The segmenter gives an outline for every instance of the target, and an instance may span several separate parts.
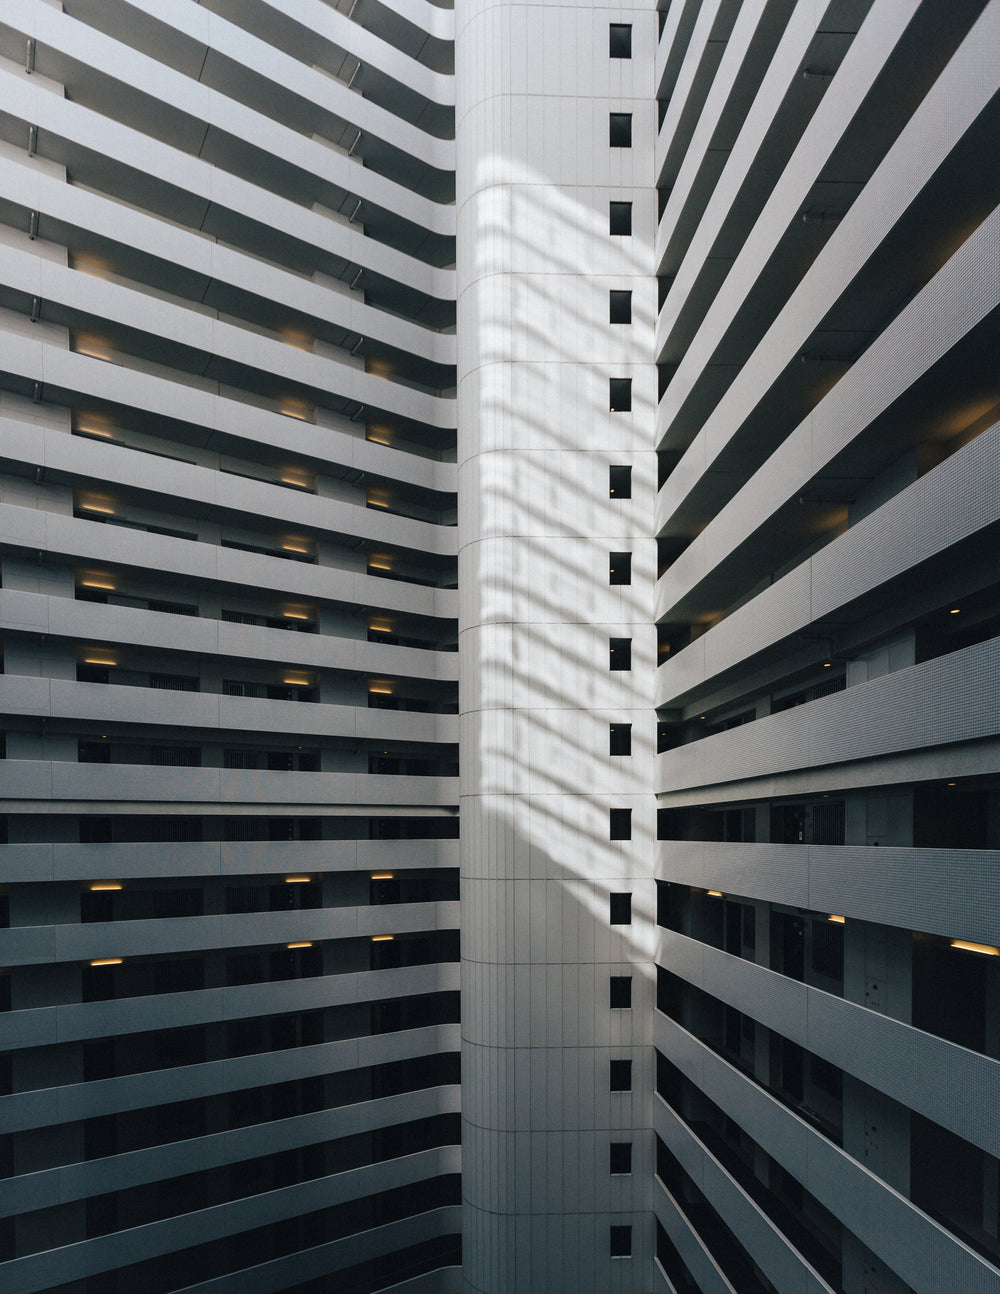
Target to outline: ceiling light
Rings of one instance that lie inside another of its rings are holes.
[[[313,945],[311,941],[297,941],[286,944],[286,948],[289,950],[301,949],[306,948],[311,948]]]
[[[381,942],[392,941],[395,937],[391,935],[380,935],[378,936],[374,936],[371,938],[371,942]]]
[[[1000,956],[1000,949],[995,947],[971,941],[957,939],[950,941],[950,947],[955,949],[977,953],[990,956]]]
[[[370,879],[374,881],[377,880],[389,880],[394,879],[394,873],[390,872],[380,872],[371,874]]]
[[[842,915],[831,915],[828,917],[828,921],[838,924],[845,924],[847,919]]]
[[[123,959],[119,957],[112,957],[93,960],[89,963],[91,967],[109,966],[122,964]]]
[[[715,890],[709,890],[707,893],[709,897],[714,897],[719,898],[723,897],[722,892]]]
[[[311,883],[312,877],[308,875],[293,875],[284,877],[285,883],[292,884],[298,884]]]
[[[122,883],[110,882],[99,882],[89,885],[90,892],[98,892],[121,891],[123,887]]]

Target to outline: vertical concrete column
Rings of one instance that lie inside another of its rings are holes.
[[[653,151],[656,127],[653,81],[656,34],[655,9],[458,0],[456,15],[458,213],[459,489],[462,794],[464,1221],[465,1289],[492,1294],[639,1291],[649,1286],[653,1247],[649,1194],[653,1173],[651,1132],[655,806],[651,788],[654,757],[654,410],[656,405]],[[609,24],[632,25],[632,58],[610,57]],[[631,147],[610,147],[610,113],[631,114]],[[610,202],[631,202],[631,234],[611,234]],[[611,323],[611,292],[631,292],[631,323]],[[632,1173],[611,1173],[611,1143],[632,1144]],[[611,977],[631,978],[631,1008],[610,1006]],[[631,408],[612,407],[610,378],[631,378]],[[630,583],[611,583],[611,553],[631,553]],[[631,1090],[611,1090],[611,1062],[631,1061]],[[631,1227],[631,1257],[612,1257],[612,1227]],[[631,754],[611,754],[611,728],[631,724]],[[611,895],[631,895],[631,922],[611,923]],[[629,839],[611,839],[613,809],[631,810]],[[631,489],[609,486],[612,466],[631,468]]]

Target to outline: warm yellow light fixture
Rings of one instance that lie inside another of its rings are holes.
[[[112,658],[90,657],[84,657],[82,663],[87,664],[101,666],[115,666],[118,664],[117,660]]]
[[[1000,956],[1000,948],[965,940],[956,939],[950,941],[950,947],[959,950],[967,951],[990,956]]]
[[[707,892],[709,897],[723,897],[722,892],[714,890],[710,890]]]
[[[75,345],[71,346],[75,352],[89,358],[94,358],[100,360],[107,360],[112,352],[110,347],[103,346],[100,344],[77,340]]]
[[[960,608],[954,608],[950,610],[949,614],[953,615],[961,613],[960,612]]]
[[[90,885],[89,888],[91,892],[102,892],[121,891],[123,887],[122,883],[110,882],[98,882]]]
[[[378,623],[371,623],[368,627],[370,631],[382,633],[391,633],[392,629],[390,625]]]
[[[831,915],[828,917],[828,921],[838,924],[846,924],[846,918],[842,915]]]
[[[305,621],[311,618],[308,612],[301,610],[286,610],[282,612],[283,618],[301,620]]]
[[[300,884],[311,883],[313,878],[309,875],[292,875],[284,877],[285,883],[292,884]]]
[[[294,552],[304,554],[308,554],[312,551],[310,547],[299,542],[282,542],[281,546],[284,551]]]
[[[368,565],[369,569],[386,570],[392,570],[391,565],[387,563],[369,560]]]
[[[390,446],[390,441],[370,435],[366,438],[369,442],[385,446]]]
[[[831,668],[831,662],[824,662],[823,665],[824,668]]]
[[[288,950],[292,950],[306,948],[311,948],[313,945],[311,941],[297,941],[288,943],[286,946]]]
[[[81,510],[98,513],[104,515],[114,515],[115,511],[114,507],[102,503],[98,503],[81,501],[78,505]]]
[[[370,694],[388,695],[392,695],[392,688],[385,686],[370,686],[368,690]]]
[[[384,499],[369,495],[366,499],[367,505],[384,508],[389,508],[389,502]]]
[[[290,686],[305,687],[309,686],[311,681],[308,677],[298,676],[287,676],[282,679],[283,683]]]
[[[122,964],[123,960],[124,959],[112,957],[93,960],[89,963],[91,967],[97,967],[117,965]]]
[[[94,579],[80,579],[79,584],[83,587],[113,591],[116,587],[115,583]]]
[[[380,935],[378,936],[374,936],[371,938],[371,942],[381,942],[392,941],[395,937],[391,935]]]
[[[371,874],[370,879],[373,880],[389,880],[394,879],[394,873],[390,872],[380,872]]]
[[[313,409],[303,401],[292,398],[287,398],[280,403],[279,410],[281,414],[300,420],[309,420],[313,414]]]

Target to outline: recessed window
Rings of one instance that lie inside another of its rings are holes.
[[[632,28],[630,24],[610,23],[609,28],[609,56],[614,59],[630,59],[632,54],[631,42]]]
[[[610,924],[631,924],[632,917],[631,912],[631,904],[632,896],[631,892],[612,892],[610,896]]]
[[[611,235],[628,236],[632,235],[632,201],[610,201],[610,208],[609,231]]]
[[[631,724],[621,723],[616,723],[609,726],[610,748],[610,756],[631,756]]]
[[[631,1257],[632,1249],[632,1226],[610,1226],[610,1257],[615,1258],[626,1258]]]
[[[632,1005],[632,978],[627,976],[611,976],[610,981],[610,999],[609,1004],[612,1009],[629,1009]]]
[[[631,667],[631,638],[610,638],[610,671],[629,671]]]
[[[632,1091],[632,1060],[610,1060],[610,1091]]]
[[[631,499],[631,465],[609,465],[609,495],[614,498]]]
[[[632,407],[632,378],[609,378],[609,411],[614,412],[630,412]]]
[[[609,113],[609,142],[611,148],[632,148],[632,113]]]
[[[610,299],[609,317],[612,324],[630,324],[632,320],[632,290],[610,290]]]
[[[632,1170],[632,1142],[612,1142],[610,1146],[610,1174],[630,1174]]]
[[[610,552],[609,557],[609,585],[631,585],[631,552]]]
[[[631,818],[632,810],[628,808],[611,808],[609,812],[609,832],[611,840],[631,840]]]

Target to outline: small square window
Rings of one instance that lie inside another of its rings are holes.
[[[611,638],[610,643],[610,671],[629,671],[631,667],[631,638]]]
[[[612,892],[610,896],[610,924],[631,924],[632,917],[631,912],[631,902],[632,896],[631,892]]]
[[[628,236],[632,235],[632,201],[610,201],[610,210],[609,231],[611,235]]]
[[[611,1091],[632,1091],[632,1060],[611,1060],[609,1078]]]
[[[609,465],[609,497],[621,499],[631,499],[631,466],[625,465]]]
[[[609,56],[614,59],[630,59],[632,54],[631,46],[632,28],[630,24],[610,23],[609,28]]]
[[[611,840],[631,840],[631,816],[632,810],[628,808],[611,808],[609,812],[609,831]]]
[[[627,976],[611,976],[610,981],[610,1000],[609,1004],[612,1009],[630,1009],[632,1004],[632,978]]]
[[[632,148],[632,113],[609,113],[609,143],[611,148]]]
[[[628,290],[610,290],[610,299],[609,317],[612,324],[630,324],[632,320],[632,292]]]
[[[614,412],[630,412],[632,407],[632,378],[609,378],[609,411]]]
[[[632,1170],[632,1142],[612,1142],[610,1146],[610,1174],[630,1174]]]
[[[616,723],[609,726],[610,748],[610,756],[631,756],[631,724],[621,723]]]
[[[631,552],[611,552],[609,556],[609,585],[631,585]]]
[[[610,1226],[610,1256],[614,1258],[624,1258],[631,1257],[632,1249],[632,1226]]]

